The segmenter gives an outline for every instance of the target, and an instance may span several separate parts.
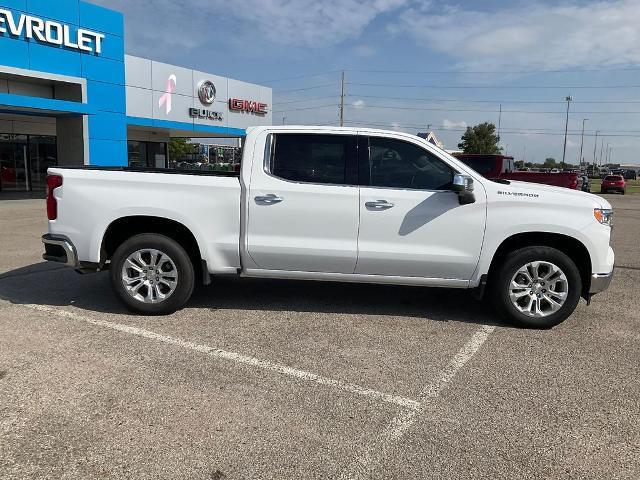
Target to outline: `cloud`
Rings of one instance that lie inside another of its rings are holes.
[[[464,121],[455,122],[448,119],[444,119],[442,123],[443,128],[446,129],[457,129],[462,128],[466,129],[468,124]]]
[[[466,66],[481,67],[520,66],[530,68],[551,69],[597,65],[634,64],[640,63],[640,2],[636,0],[615,0],[578,4],[558,5],[523,3],[494,12],[483,12],[454,7],[440,7],[440,12],[431,7],[427,12],[418,8],[407,8],[400,16],[400,23],[394,26],[394,31],[407,31],[419,43],[432,50],[450,55]]]
[[[364,100],[360,99],[359,99],[351,103],[351,105],[355,108],[358,109],[363,109],[366,107],[366,103]]]
[[[372,46],[368,45],[360,45],[356,47],[355,47],[354,51],[356,55],[362,58],[370,58],[374,56],[376,52],[376,51]]]
[[[358,38],[364,29],[380,15],[390,12],[408,4],[409,0],[238,0],[231,2],[225,0],[185,0],[178,2],[171,0],[151,0],[144,2],[135,2],[128,0],[93,0],[98,4],[123,11],[129,17],[127,33],[135,37],[162,40],[163,45],[174,45],[190,49],[221,40],[217,37],[228,30],[248,44],[251,38],[274,45],[313,49],[336,45],[349,39]]]

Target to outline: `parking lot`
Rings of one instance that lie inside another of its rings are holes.
[[[613,243],[616,254],[616,275],[610,290],[581,305],[573,316],[560,326],[548,331],[522,330],[502,323],[489,308],[462,291],[383,286],[255,280],[222,279],[196,292],[188,308],[168,317],[135,317],[122,308],[111,292],[107,274],[81,276],[59,265],[42,263],[40,237],[46,227],[43,200],[0,201],[0,478],[324,479],[497,478],[640,479],[640,249],[640,195],[607,196],[616,209]]]

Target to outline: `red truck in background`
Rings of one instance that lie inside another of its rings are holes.
[[[578,173],[561,172],[555,173],[527,171],[516,171],[514,158],[510,156],[498,155],[472,154],[455,153],[452,155],[457,158],[490,180],[511,180],[550,185],[573,189],[579,189]]]

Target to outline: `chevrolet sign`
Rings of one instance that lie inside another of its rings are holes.
[[[22,14],[16,19],[11,11],[4,9],[0,9],[0,34],[7,34],[18,39],[24,35],[26,39],[34,39],[39,42],[56,46],[63,46],[71,49],[98,54],[102,53],[102,45],[105,35],[80,28],[76,31],[72,31],[73,27],[49,20],[45,20],[30,15]]]

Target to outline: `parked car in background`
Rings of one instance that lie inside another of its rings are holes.
[[[626,171],[625,169],[624,178],[627,180],[637,180],[637,171],[633,169],[627,169]]]
[[[500,155],[469,154],[455,153],[454,156],[490,180],[511,180],[550,185],[555,186],[573,189],[582,189],[582,181],[578,181],[578,173],[562,173],[557,170],[549,172],[529,171],[516,171],[513,157]]]
[[[620,175],[609,175],[603,179],[601,186],[601,193],[618,192],[624,195],[626,192],[626,182],[624,176]]]

